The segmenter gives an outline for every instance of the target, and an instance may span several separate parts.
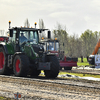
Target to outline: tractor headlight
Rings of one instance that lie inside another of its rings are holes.
[[[35,53],[36,57],[38,57],[38,55],[39,54]]]

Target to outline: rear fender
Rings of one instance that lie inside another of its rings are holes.
[[[3,47],[5,51],[6,54],[8,54],[7,46],[2,44],[0,44],[0,47]]]
[[[15,51],[14,52],[14,48],[12,44],[6,44],[6,46],[8,53],[9,54],[13,55]]]
[[[16,52],[13,56],[13,60],[15,56],[18,55],[25,55],[25,53],[21,52]]]
[[[0,47],[3,47],[4,49],[6,54],[12,54],[10,55],[14,54],[14,50],[13,46],[4,42],[1,42],[0,45]]]

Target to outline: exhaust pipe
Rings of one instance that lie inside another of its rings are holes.
[[[51,39],[51,31],[48,31],[48,39]]]
[[[11,21],[9,21],[9,28],[11,28],[11,27],[10,24],[11,26]]]

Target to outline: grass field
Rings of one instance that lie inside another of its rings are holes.
[[[81,58],[78,58],[78,60],[77,65],[80,66],[84,66],[89,65],[89,64],[86,58],[83,58],[83,62],[81,62]]]

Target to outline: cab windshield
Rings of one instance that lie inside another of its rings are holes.
[[[39,42],[39,39],[37,31],[20,31],[19,38],[19,42],[21,43],[27,41],[31,42],[32,44],[32,42],[37,43]]]
[[[45,49],[52,51],[58,51],[59,49],[59,43],[57,41],[53,41],[51,42],[47,42],[47,48]]]

